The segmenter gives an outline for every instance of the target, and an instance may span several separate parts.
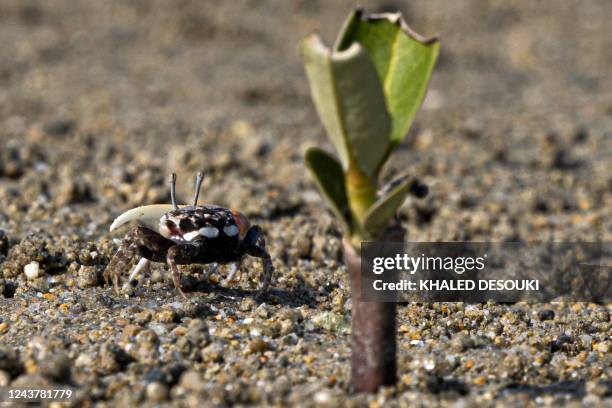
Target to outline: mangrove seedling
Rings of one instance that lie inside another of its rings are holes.
[[[303,40],[301,48],[312,97],[321,121],[336,151],[335,156],[317,147],[310,148],[305,155],[305,161],[319,190],[342,225],[344,232],[344,258],[350,275],[352,299],[352,385],[355,392],[367,391],[372,392],[382,385],[392,385],[396,380],[395,304],[361,301],[360,242],[373,240],[404,241],[405,231],[397,220],[396,213],[408,195],[424,196],[428,190],[417,179],[407,176],[399,179],[384,188],[378,188],[381,170],[394,150],[406,136],[424,97],[439,50],[439,41],[435,38],[423,38],[410,29],[399,13],[365,14],[360,8],[352,12],[344,24],[332,49],[327,48],[317,34],[311,34]]]

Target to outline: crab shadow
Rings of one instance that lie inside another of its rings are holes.
[[[235,287],[227,287],[217,284],[212,284],[202,281],[197,281],[186,287],[184,292],[189,296],[194,296],[198,294],[204,294],[215,295],[215,301],[224,301],[222,302],[234,301],[237,303],[246,298],[252,298],[259,304],[265,303],[271,305],[278,305],[292,307],[308,306],[313,307],[316,305],[316,299],[311,295],[311,291],[300,289],[289,290],[270,287],[266,293],[261,293],[256,289],[246,289]]]
[[[213,285],[206,283],[199,283],[196,287],[190,288],[186,293],[188,297],[190,294],[205,293],[217,295],[215,299],[227,301],[232,300],[239,301],[246,298],[253,298],[259,304],[266,303],[270,305],[276,305],[293,307],[308,306],[314,307],[317,301],[305,292],[298,290],[289,290],[274,288],[270,288],[267,292],[262,294],[258,290],[254,289],[230,288],[219,285]]]
[[[586,395],[586,381],[582,380],[569,380],[545,385],[533,385],[514,383],[508,384],[501,392],[505,394],[520,393],[526,393],[533,396],[548,395],[555,395],[562,394],[582,397]],[[603,389],[603,396],[606,397],[612,395],[612,380],[604,380],[599,383]]]

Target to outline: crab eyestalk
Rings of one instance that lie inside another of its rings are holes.
[[[304,39],[301,49],[315,107],[337,154],[337,158],[323,150],[315,147],[306,151],[306,163],[322,195],[328,203],[344,229],[344,259],[350,274],[352,305],[352,386],[356,392],[373,392],[382,385],[391,385],[396,381],[395,303],[367,303],[361,300],[361,265],[360,250],[361,242],[367,240],[404,241],[405,231],[397,221],[396,213],[409,193],[419,197],[423,191],[413,177],[406,177],[378,192],[380,171],[394,150],[407,134],[425,94],[438,53],[439,44],[436,38],[425,39],[408,27],[399,13],[390,13],[366,15],[358,8],[347,19],[332,49],[327,48],[315,33]]]
[[[170,177],[170,183],[171,203],[174,211],[176,211],[178,208],[176,201],[176,174],[172,173]]]
[[[203,181],[203,176],[202,172],[198,172],[196,178],[195,185],[194,202],[193,207],[197,206],[197,204],[200,192],[201,185]]]

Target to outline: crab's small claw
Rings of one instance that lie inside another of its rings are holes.
[[[262,283],[257,295],[260,298],[267,294],[271,280],[274,269],[271,258],[268,256],[262,259],[263,263],[263,268]]]
[[[146,271],[145,273],[148,272],[149,268],[150,261],[149,260],[145,258],[141,258],[130,274],[128,279],[128,283],[133,281],[136,277],[138,277],[140,273]]]
[[[170,204],[156,204],[154,205],[141,206],[126,211],[117,217],[113,222],[110,227],[111,232],[132,221],[137,221],[155,231],[158,231],[159,219],[168,212],[173,210],[173,206]],[[183,205],[178,207],[185,207]]]

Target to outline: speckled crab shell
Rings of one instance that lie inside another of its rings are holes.
[[[218,229],[208,225],[206,219],[217,210],[222,217],[230,216],[231,220],[226,220],[223,230],[227,236],[238,235],[242,239],[250,226],[248,219],[238,211],[212,205],[196,207],[183,205],[178,206],[179,210],[174,210],[171,204],[156,204],[133,208],[123,213],[114,220],[110,227],[111,232],[130,222],[136,221],[170,239],[177,241],[189,241],[197,235],[201,235],[210,238],[214,238],[213,234],[220,233]],[[180,225],[180,219],[189,219],[194,226],[187,231],[181,231]],[[202,224],[200,228],[195,228],[195,224]],[[197,210],[202,210],[204,214],[198,214]]]

